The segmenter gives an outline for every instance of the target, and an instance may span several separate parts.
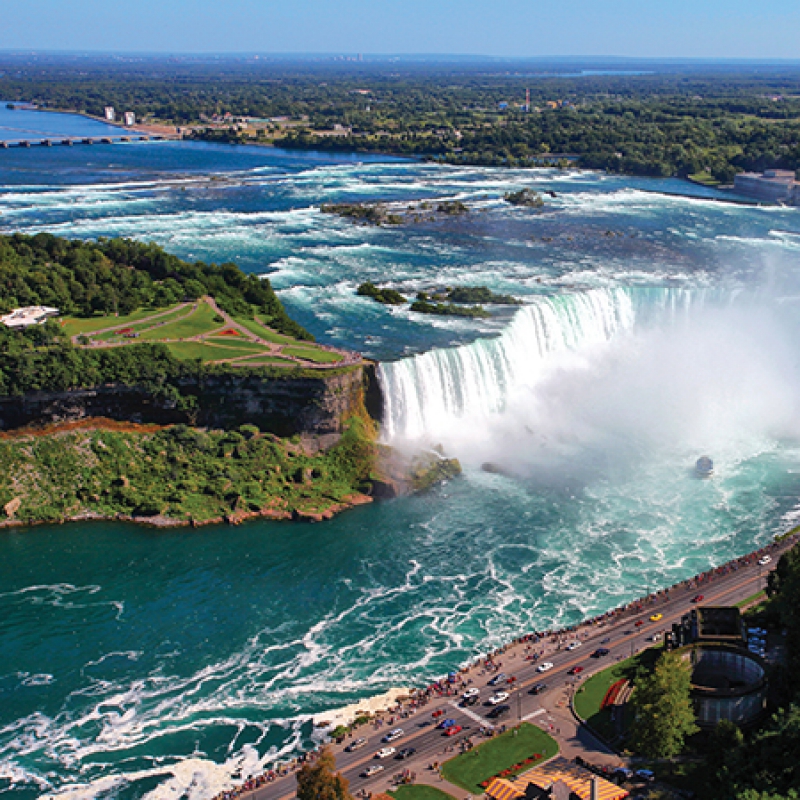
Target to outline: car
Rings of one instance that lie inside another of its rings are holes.
[[[391,731],[386,734],[381,740],[385,743],[389,743],[398,739],[404,736],[404,731],[400,728]]]
[[[501,704],[492,709],[486,716],[492,719],[497,719],[508,714],[510,710],[510,706],[505,704]]]
[[[480,701],[480,697],[477,695],[475,695],[463,700],[462,705],[466,707],[476,705]]]
[[[663,619],[663,614],[661,613],[653,613],[648,619],[652,622],[657,622]]]
[[[602,640],[601,640],[600,644],[603,645],[610,643],[611,639],[611,637],[606,637]]]
[[[368,778],[384,770],[384,765],[373,764],[365,768],[361,773],[361,777]]]
[[[396,754],[395,759],[398,760],[403,760],[411,757],[416,753],[416,749],[412,747],[407,747],[402,749]]]
[[[496,706],[504,701],[509,698],[509,693],[504,691],[500,691],[493,695],[489,700],[489,704]]]
[[[767,564],[771,563],[772,559],[770,555],[763,555],[758,561],[758,565],[763,566],[767,565]]]
[[[488,681],[488,686],[495,686],[502,682],[502,681],[506,679],[506,674],[501,672],[496,675]]]
[[[541,694],[547,688],[547,684],[543,683],[537,683],[529,690],[529,694],[536,695]]]
[[[455,719],[447,718],[439,723],[437,727],[440,729],[446,729],[454,726],[457,724]]]
[[[593,652],[591,657],[595,658],[599,658],[607,656],[610,652],[608,648],[600,647]]]
[[[396,748],[392,747],[384,747],[375,753],[375,758],[380,759],[387,758],[391,756],[396,752]]]
[[[644,626],[644,620],[637,620],[635,623],[635,627],[641,627],[643,624]]]
[[[450,737],[456,735],[462,731],[462,726],[456,725],[447,729],[444,733],[444,735]]]
[[[553,668],[554,666],[553,662],[543,662],[538,665],[536,669],[538,673],[543,673]]]
[[[695,596],[694,596],[691,601],[693,603],[699,603],[703,601],[704,600],[704,596],[703,594],[699,594]]]
[[[655,776],[654,772],[650,770],[646,769],[640,769],[635,771],[634,775],[638,778],[649,782],[654,780]]]
[[[480,689],[474,687],[465,691],[462,695],[462,700],[467,700],[473,697],[477,697],[480,693]]]
[[[434,718],[437,718],[444,715],[445,711],[442,709],[438,709],[433,712],[432,712],[431,716]]]
[[[348,744],[345,748],[345,752],[353,752],[358,749],[359,749],[367,744],[367,739],[364,737],[359,737]]]
[[[633,771],[627,768],[619,767],[614,770],[613,775],[617,777],[621,778],[625,780],[630,780],[634,775]]]
[[[578,648],[582,646],[581,642],[577,640],[576,640],[572,642],[566,647],[567,651],[573,651]]]
[[[657,632],[648,637],[647,636],[647,641],[654,642],[660,641],[663,635],[659,632]]]
[[[569,675],[577,675],[584,671],[584,668],[581,666],[573,666],[568,672]]]

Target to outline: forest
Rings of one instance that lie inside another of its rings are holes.
[[[309,340],[314,338],[289,317],[267,280],[243,273],[235,264],[186,263],[155,245],[123,239],[101,239],[96,242],[70,240],[43,233],[32,236],[17,234],[0,237],[0,314],[16,307],[41,304],[58,308],[62,314],[86,317],[102,314],[125,314],[141,307],[162,308],[185,299],[211,295],[228,314],[246,314],[257,311],[272,328],[294,338]],[[0,325],[0,395],[18,395],[41,390],[63,390],[106,383],[137,384],[178,397],[174,386],[180,378],[196,375],[202,368],[199,362],[177,360],[165,345],[157,343],[139,343],[123,348],[86,349],[74,346],[56,319],[18,331]]]
[[[435,63],[393,62],[344,64],[322,59],[304,62],[264,58],[106,59],[4,56],[0,58],[0,96],[8,100],[32,102],[43,107],[74,110],[100,117],[105,106],[134,111],[139,119],[191,127],[193,136],[224,142],[254,141],[283,147],[385,153],[471,164],[529,166],[544,163],[568,163],[627,174],[662,176],[706,175],[714,182],[729,183],[737,171],[775,167],[800,168],[800,70],[793,65],[627,64],[624,70],[596,66],[518,62]],[[526,108],[526,91],[530,91],[530,108]]]

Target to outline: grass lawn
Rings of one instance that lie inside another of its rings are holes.
[[[287,366],[285,365],[297,366],[297,362],[277,356],[269,356],[271,357],[264,358],[256,357],[234,362],[233,366],[249,367],[270,366],[278,365]]]
[[[64,317],[61,321],[63,331],[70,336],[83,333],[85,334],[111,327],[128,327],[132,323],[158,313],[165,312],[177,306],[172,306],[161,308],[146,308],[138,309],[129,315],[116,317],[112,315],[107,315],[84,318]]]
[[[469,751],[443,763],[442,772],[445,779],[474,794],[482,795],[484,791],[480,784],[484,781],[538,753],[542,756],[536,763],[527,765],[517,773],[533,768],[539,763],[557,754],[558,746],[554,739],[534,725],[523,722],[521,726],[491,739]]]
[[[707,186],[714,187],[719,185],[720,181],[716,180],[709,172],[699,172],[692,175],[688,176],[691,181]]]
[[[592,728],[609,741],[616,737],[616,728],[611,718],[611,710],[599,708],[610,686],[621,679],[632,680],[639,668],[651,668],[662,652],[662,647],[647,648],[633,657],[613,665],[587,679],[575,695],[574,706],[578,715],[589,723]]]
[[[764,590],[760,590],[760,591],[742,600],[735,604],[739,609],[751,604],[758,600],[766,599],[766,594]]]
[[[219,361],[254,354],[253,343],[241,343],[243,346],[221,346],[191,341],[193,342],[170,342],[165,344],[175,357],[184,360],[195,359],[199,358],[204,361]]]
[[[192,314],[184,319],[166,325],[153,327],[140,333],[139,339],[146,341],[186,338],[206,333],[222,328],[225,323],[213,321],[216,313],[207,303],[202,302]]]
[[[389,792],[390,796],[398,798],[398,800],[454,800],[453,796],[446,793],[435,787],[420,784],[415,785],[402,785]]]
[[[283,347],[283,352],[288,355],[316,363],[335,363],[342,360],[342,356],[336,353],[312,347],[297,346]]]
[[[117,331],[126,328],[130,329],[141,337],[151,339],[152,337],[151,331],[160,331],[167,327],[171,322],[179,320],[184,317],[188,317],[191,313],[191,307],[180,307],[163,314],[152,320],[148,320],[136,323],[126,324],[114,324],[113,319],[108,317],[109,323],[114,325],[113,329],[109,332],[93,337],[100,341],[110,341],[115,340],[124,341],[126,337],[118,335]]]
[[[259,337],[273,343],[284,344],[288,344],[297,341],[291,337],[280,334],[268,328],[257,319],[252,319],[244,317],[234,317],[235,321]]]

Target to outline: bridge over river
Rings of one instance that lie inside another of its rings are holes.
[[[37,146],[61,146],[111,144],[135,141],[156,141],[168,139],[178,139],[183,137],[177,134],[173,136],[161,134],[153,135],[132,133],[128,134],[79,137],[81,136],[69,136],[65,137],[55,136],[48,137],[11,139],[0,140],[0,148],[6,148],[16,147],[27,148]]]

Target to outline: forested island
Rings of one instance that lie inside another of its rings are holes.
[[[139,120],[179,127],[185,135],[221,142],[254,142],[292,148],[393,154],[434,159],[449,163],[508,166],[575,165],[627,174],[655,176],[690,176],[707,183],[729,183],[737,171],[800,167],[800,97],[797,92],[798,68],[793,65],[736,65],[639,63],[591,65],[558,61],[418,63],[398,61],[355,64],[263,58],[142,58],[126,62],[102,57],[0,56],[0,96],[10,100],[33,102],[41,107],[76,111],[100,117],[106,105],[135,112]]]
[[[239,521],[251,517],[323,519],[344,508],[370,501],[374,486],[392,494],[406,478],[385,479],[381,465],[388,455],[376,444],[378,405],[372,368],[357,355],[314,344],[312,336],[289,317],[267,280],[243,273],[235,264],[187,263],[156,246],[122,239],[73,241],[44,234],[0,236],[0,317],[21,307],[47,307],[54,315],[43,323],[14,328],[0,323],[0,520],[0,525],[97,517],[131,519],[162,525]],[[429,464],[432,474],[457,474],[458,464],[436,456]],[[428,467],[415,466],[407,486],[423,486]]]

